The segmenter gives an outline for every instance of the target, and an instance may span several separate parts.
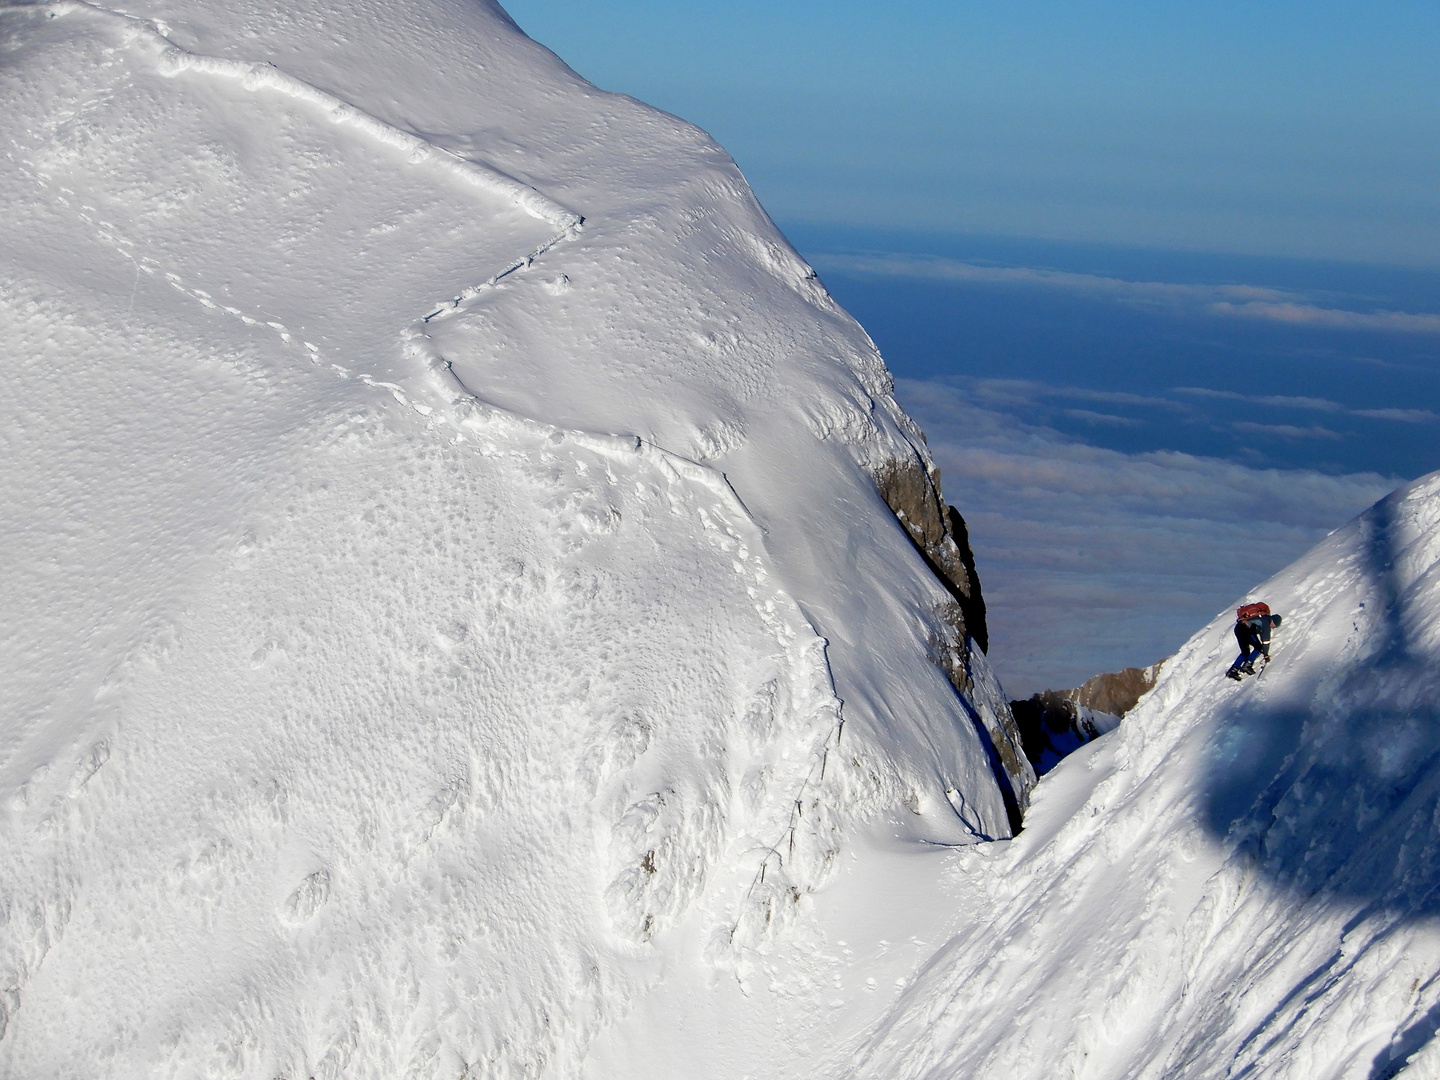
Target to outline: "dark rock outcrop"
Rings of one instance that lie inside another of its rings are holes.
[[[986,621],[986,608],[980,580],[976,571],[973,551],[970,545],[966,523],[956,508],[949,505],[947,515],[951,537],[959,552],[969,588],[968,603],[963,599],[957,598],[972,639],[983,653],[988,653],[988,631]]]
[[[1074,690],[1064,692],[1078,705],[1122,717],[1134,707],[1142,696],[1154,686],[1164,660],[1143,668],[1131,667],[1116,673],[1101,674],[1093,677]]]
[[[936,576],[954,598],[959,609],[963,632],[979,646],[982,652],[988,652],[988,635],[985,606],[964,519],[954,507],[945,504],[941,495],[939,470],[923,463],[918,456],[908,460],[892,459],[877,472],[876,480],[880,493]]]
[[[1021,733],[1023,748],[1038,776],[1047,773],[1065,756],[1118,725],[1120,717],[1080,706],[1061,693],[1046,691],[1028,699],[1010,702],[1012,712]]]
[[[1121,719],[1155,683],[1164,660],[1144,668],[1127,668],[1120,672],[1096,675],[1075,689],[1058,691],[1048,690],[1009,704],[1021,737],[1023,750],[1039,776],[1047,772],[1064,756],[1118,725]]]

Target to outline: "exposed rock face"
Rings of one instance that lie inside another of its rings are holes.
[[[1116,673],[1105,673],[1093,677],[1074,690],[1065,692],[1069,699],[1081,706],[1122,717],[1136,705],[1141,697],[1154,686],[1165,661],[1161,660],[1144,668],[1131,667]]]
[[[1024,751],[1021,732],[1008,708],[995,715],[973,707],[975,685],[970,662],[970,643],[977,644],[983,653],[988,649],[986,610],[965,523],[958,510],[946,504],[941,495],[939,470],[918,453],[907,459],[889,459],[875,474],[878,489],[919,553],[954,600],[939,613],[954,632],[952,642],[935,642],[935,659],[959,694],[973,722],[989,743],[996,775],[1005,798],[1012,828],[1018,831],[1036,775]]]
[[[1143,668],[1127,668],[1120,672],[1096,675],[1077,688],[1061,691],[1047,690],[1028,699],[1010,702],[1011,710],[1020,734],[1025,754],[1040,776],[1049,771],[1065,755],[1117,726],[1120,721],[1155,684],[1164,660]]]
[[[937,577],[957,601],[961,622],[960,628],[985,652],[989,652],[984,602],[965,523],[958,511],[941,499],[939,470],[917,458],[906,460],[891,459],[876,473],[876,481],[881,494]]]
[[[968,527],[956,507],[950,506],[946,509],[951,538],[959,552],[969,589],[969,603],[959,600],[970,636],[983,652],[988,653],[988,632],[986,620],[986,607],[982,592],[982,586],[976,570],[974,556],[968,537]]]

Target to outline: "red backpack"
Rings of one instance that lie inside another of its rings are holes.
[[[1262,602],[1258,602],[1245,605],[1237,609],[1237,621],[1246,621],[1256,618],[1270,615],[1270,610],[1267,604]]]

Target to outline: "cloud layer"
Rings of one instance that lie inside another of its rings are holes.
[[[1440,420],[1440,414],[1432,410],[1413,408],[1385,408],[1355,409],[1329,399],[1283,395],[1248,395],[1233,391],[1184,386],[1174,388],[1176,393],[1197,397],[1235,401],[1254,405],[1341,414],[1402,423],[1433,423]]]
[[[1295,292],[1243,284],[1208,285],[1129,280],[1115,277],[1040,268],[996,266],[937,256],[884,253],[864,254],[822,254],[810,259],[819,270],[841,273],[982,284],[1030,285],[1107,297],[1120,302],[1188,309],[1215,317],[1248,319],[1319,328],[1430,335],[1440,333],[1440,315],[1383,310],[1368,312],[1322,306]]]

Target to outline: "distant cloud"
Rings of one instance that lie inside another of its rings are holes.
[[[1133,428],[1179,422],[1207,425],[1212,431],[1227,431],[1246,436],[1288,440],[1335,441],[1353,437],[1358,433],[1319,424],[1271,422],[1247,419],[1230,419],[1199,408],[1201,402],[1232,402],[1269,411],[1289,410],[1322,414],[1337,418],[1354,417],[1383,422],[1417,424],[1440,423],[1440,414],[1426,409],[1396,408],[1355,409],[1331,399],[1293,395],[1261,395],[1191,386],[1174,387],[1170,392],[1178,398],[1050,384],[1034,380],[980,378],[946,379],[946,385],[957,387],[970,404],[999,413],[1028,415],[1032,421],[1048,416],[1051,423],[1063,417],[1097,428]],[[1122,415],[1102,409],[1102,405],[1143,411],[1140,416]]]
[[[1390,311],[1364,312],[1319,306],[1299,293],[1245,284],[1212,285],[1135,281],[1114,277],[1027,267],[1003,267],[933,256],[875,253],[846,255],[821,253],[810,260],[819,269],[843,273],[994,284],[1034,285],[1108,296],[1121,302],[1190,308],[1198,314],[1269,321],[1314,327],[1416,334],[1440,334],[1440,315]]]
[[[1067,409],[1062,412],[1069,417],[1093,424],[1130,427],[1143,425],[1144,422],[1134,418],[1102,413],[1081,409]]]
[[[1370,313],[1328,308],[1302,303],[1253,301],[1239,304],[1219,300],[1208,307],[1215,314],[1267,320],[1284,323],[1333,328],[1424,334],[1440,334],[1440,315],[1385,311]]]
[[[1430,410],[1418,409],[1382,408],[1374,409],[1353,410],[1354,415],[1375,419],[1395,421],[1409,423],[1434,423],[1440,420],[1440,414]]]
[[[1344,437],[1339,433],[1317,425],[1303,428],[1295,425],[1277,424],[1268,424],[1242,421],[1231,424],[1232,428],[1237,431],[1268,435],[1291,439],[1323,439],[1338,440]]]
[[[1233,391],[1181,386],[1175,388],[1175,392],[1195,397],[1230,400],[1274,407],[1300,409],[1333,413],[1351,411],[1341,404],[1327,399],[1299,396],[1273,395],[1248,395]]]
[[[1184,386],[1174,388],[1174,392],[1192,397],[1229,400],[1255,405],[1349,415],[1378,420],[1408,423],[1432,423],[1440,421],[1440,414],[1427,409],[1393,408],[1354,409],[1340,403],[1325,399],[1300,396],[1268,395],[1248,395],[1233,391]],[[1264,425],[1249,425],[1257,429]]]
[[[1028,284],[1106,294],[1122,299],[1222,304],[1268,302],[1282,302],[1297,298],[1296,294],[1276,289],[1241,284],[1204,285],[1135,281],[1107,276],[1025,267],[1003,267],[933,256],[877,253],[854,255],[821,254],[810,260],[818,269],[888,276],[1003,284]]]
[[[1400,482],[1371,473],[1335,476],[1308,470],[1255,469],[1234,462],[1173,452],[1129,454],[1081,443],[1047,427],[1022,422],[968,383],[964,390],[935,381],[898,380],[897,392],[904,407],[923,425],[944,478],[944,493],[968,519],[992,620],[992,659],[1012,694],[1072,685],[1097,672],[1164,657],[1225,606]],[[1015,393],[1034,384],[1010,384]]]
[[[966,380],[967,392],[977,400],[993,404],[1025,404],[1047,399],[1059,399],[1100,404],[1155,408],[1184,412],[1186,406],[1167,398],[1130,392],[1096,390],[1080,387],[1058,385],[1032,380],[973,378]]]

